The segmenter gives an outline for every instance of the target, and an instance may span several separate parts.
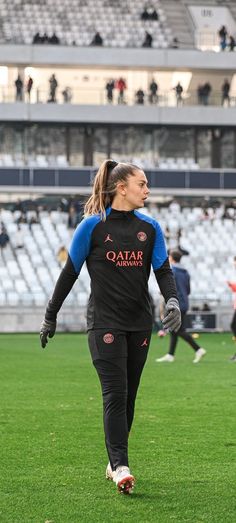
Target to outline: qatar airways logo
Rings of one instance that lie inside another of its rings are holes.
[[[116,252],[111,250],[106,253],[106,258],[117,266],[128,267],[135,266],[139,267],[143,265],[143,251],[133,251],[135,250],[130,251],[126,250],[124,251],[120,251]]]

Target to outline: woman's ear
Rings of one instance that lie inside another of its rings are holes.
[[[117,186],[117,193],[123,196],[127,195],[126,194],[126,184],[124,182],[120,181],[119,183],[118,181],[116,188]]]

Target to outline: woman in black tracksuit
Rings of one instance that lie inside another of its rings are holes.
[[[69,251],[67,262],[59,277],[52,297],[48,304],[40,332],[41,344],[44,349],[49,338],[55,334],[57,314],[65,298],[70,291],[80,272],[82,266],[85,261],[91,280],[91,292],[88,307],[87,317],[89,346],[93,363],[100,379],[103,397],[105,438],[109,461],[106,472],[106,478],[114,480],[120,492],[131,493],[134,483],[134,478],[129,470],[128,455],[128,436],[133,421],[135,400],[143,367],[146,361],[152,330],[152,317],[148,287],[151,265],[166,303],[166,310],[163,325],[173,331],[180,326],[180,314],[175,284],[168,258],[161,228],[155,220],[137,211],[137,208],[143,207],[148,194],[147,179],[143,171],[134,165],[107,160],[102,164],[95,177],[92,194],[85,205],[84,218],[75,231]]]

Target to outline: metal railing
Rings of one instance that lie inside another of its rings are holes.
[[[7,86],[0,86],[0,103],[34,103],[66,104],[89,105],[113,105],[124,104],[129,106],[138,105],[167,107],[207,105],[216,106],[234,107],[236,104],[236,92],[230,92],[229,98],[224,98],[221,90],[213,91],[208,95],[199,96],[198,92],[189,90],[183,92],[181,96],[176,96],[174,89],[158,92],[157,96],[151,96],[149,92],[144,91],[143,102],[138,101],[137,93],[133,90],[127,89],[124,93],[123,99],[120,98],[118,90],[114,88],[113,100],[109,102],[105,90],[100,88],[74,88],[70,89],[70,95],[68,101],[63,93],[66,89],[58,88],[53,99],[49,92],[44,89],[37,88],[33,88],[29,97],[27,92],[23,91],[17,95],[14,88]]]

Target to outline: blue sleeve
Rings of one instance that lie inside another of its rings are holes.
[[[153,220],[153,225],[155,229],[155,241],[152,256],[152,264],[153,270],[156,270],[160,268],[166,260],[168,256],[165,243],[164,236],[162,230],[160,226],[157,222]]]
[[[100,217],[96,215],[83,219],[77,227],[74,233],[71,244],[69,250],[69,255],[71,259],[72,263],[77,274],[79,274],[83,264],[87,257],[90,251],[92,233],[94,228],[99,221]]]

